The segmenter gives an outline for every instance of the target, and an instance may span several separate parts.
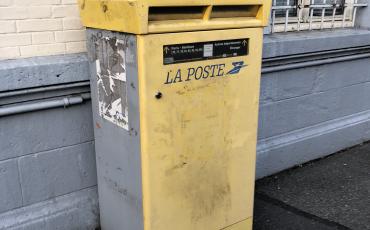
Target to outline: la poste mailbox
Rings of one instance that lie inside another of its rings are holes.
[[[102,228],[108,230],[245,230],[252,229],[253,203],[260,80],[263,28],[267,25],[271,1],[261,0],[79,0],[82,21],[87,28],[87,44],[92,76],[91,86],[94,118],[100,211]]]

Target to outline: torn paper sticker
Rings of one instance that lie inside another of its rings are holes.
[[[129,131],[128,122],[128,111],[127,94],[126,71],[126,65],[125,54],[127,45],[125,41],[106,37],[99,40],[99,48],[101,53],[96,61],[98,95],[99,113],[101,117]]]

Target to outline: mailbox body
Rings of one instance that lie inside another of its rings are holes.
[[[92,86],[100,208],[103,229],[153,230],[174,229],[180,230],[229,229],[251,229],[252,222],[259,95],[262,41],[262,28],[141,35],[135,35],[91,29],[88,30],[89,57],[92,70]],[[180,56],[167,57],[166,52],[178,51]]]
[[[263,27],[267,25],[271,0],[191,0],[185,1],[163,0],[79,0],[82,22],[87,28],[87,43],[91,72],[91,87],[93,107],[95,140],[101,225],[103,230],[245,230],[252,229],[253,203],[259,96]]]

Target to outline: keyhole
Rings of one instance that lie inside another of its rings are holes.
[[[158,92],[155,96],[156,99],[161,99],[163,95],[162,94],[161,92]]]

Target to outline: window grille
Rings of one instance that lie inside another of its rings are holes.
[[[273,0],[270,30],[271,33],[278,32],[282,32],[306,30],[323,29],[336,28],[353,27],[355,24],[356,16],[358,8],[367,6],[367,0]]]

